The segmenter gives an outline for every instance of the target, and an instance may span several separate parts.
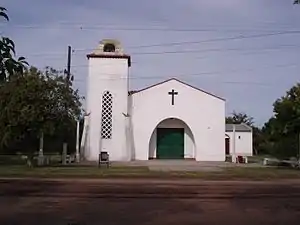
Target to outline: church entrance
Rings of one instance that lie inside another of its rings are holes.
[[[157,159],[183,159],[184,157],[184,128],[157,128]]]
[[[187,124],[183,121],[179,119],[175,118],[168,118],[163,120],[159,123],[157,125],[154,129],[151,135],[149,142],[149,152],[148,159],[176,159],[174,160],[183,159],[195,159],[195,143],[193,135],[191,130]]]

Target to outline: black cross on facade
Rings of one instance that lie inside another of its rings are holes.
[[[174,99],[175,95],[178,95],[178,92],[175,92],[173,88],[171,92],[168,92],[168,94],[172,96],[172,105],[174,105]]]

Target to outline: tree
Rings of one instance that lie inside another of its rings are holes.
[[[266,139],[264,148],[271,154],[283,158],[294,157],[298,156],[300,125],[300,84],[297,84],[287,91],[285,95],[274,102],[273,107],[274,116],[265,124],[262,130]]]
[[[22,75],[24,71],[25,67],[25,66],[29,64],[26,62],[24,57],[20,57],[17,59],[14,58],[16,53],[15,52],[15,45],[13,41],[7,37],[1,37],[0,42],[0,82],[4,82],[10,79],[11,79],[12,76],[17,75]],[[9,19],[8,15],[6,14],[6,10],[4,7],[0,7],[0,18],[3,18],[8,21]]]
[[[243,123],[248,125],[251,126],[254,124],[253,117],[248,116],[246,113],[238,113],[234,111],[231,115],[231,116],[226,117],[226,123],[239,124]]]
[[[298,83],[289,90],[287,91],[285,96],[284,96],[279,99],[277,99],[273,105],[274,117],[276,120],[279,127],[278,128],[282,132],[288,135],[300,132],[300,84]]]
[[[300,0],[294,0],[294,4],[300,4]]]
[[[81,113],[81,107],[80,98],[78,94],[78,90],[73,90],[71,86],[60,72],[50,68],[43,72],[31,67],[24,72],[24,76],[18,76],[14,77],[8,82],[0,84],[0,108],[2,109],[0,112],[0,145],[5,148],[9,149],[21,143],[31,140],[35,140],[42,132],[44,135],[63,134],[68,134],[76,127],[76,120]],[[30,150],[37,150],[35,147]]]

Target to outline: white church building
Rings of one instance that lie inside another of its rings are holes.
[[[85,159],[91,161],[97,161],[101,152],[108,152],[111,161],[124,161],[158,159],[193,159],[197,161],[225,161],[225,100],[198,88],[174,78],[169,79],[137,91],[129,91],[129,70],[131,66],[131,57],[124,52],[119,41],[104,39],[92,53],[87,55],[88,61],[88,69],[86,105],[85,129],[83,141]]]

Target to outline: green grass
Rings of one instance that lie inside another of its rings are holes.
[[[258,168],[237,167],[234,167],[230,168],[226,168],[226,170],[221,173],[216,175],[215,177],[217,178],[224,179],[243,179],[243,178],[252,180],[256,180],[277,179],[299,179],[300,177],[300,170],[285,168],[270,167],[262,168],[264,167]]]
[[[208,180],[232,180],[236,179],[240,180],[244,179],[249,180],[284,179],[300,179],[300,170],[272,168],[244,168],[238,167],[230,168],[226,168],[222,171],[216,172],[184,172],[180,171],[176,172],[171,172],[151,171],[146,167],[117,167],[105,168],[77,166],[55,167],[37,167],[31,168],[24,166],[0,166],[0,177],[20,177],[49,178],[161,178],[165,179],[170,178],[170,179],[175,178],[203,179]]]
[[[64,166],[54,167],[36,167],[30,168],[26,166],[0,166],[0,176],[5,177],[33,177],[66,178],[98,178],[110,176],[114,177],[117,176],[131,176],[148,173],[149,172],[147,167],[121,167],[101,168],[89,166],[90,167],[78,166],[68,166],[62,167]]]

